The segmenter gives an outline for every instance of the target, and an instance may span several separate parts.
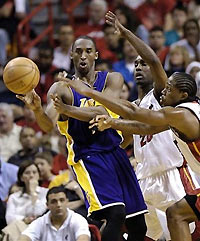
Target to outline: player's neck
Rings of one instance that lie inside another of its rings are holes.
[[[75,76],[78,77],[84,82],[91,87],[92,87],[94,83],[96,80],[97,72],[93,70],[93,71],[88,72],[88,74],[84,76],[79,73],[75,73]]]
[[[138,85],[138,99],[142,100],[145,95],[153,88],[152,85],[143,86],[145,85],[141,86],[143,85]]]

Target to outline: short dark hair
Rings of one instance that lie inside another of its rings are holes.
[[[36,154],[34,159],[38,158],[46,160],[51,166],[53,162],[53,156],[51,152],[49,151],[42,151],[44,152],[39,152]]]
[[[175,10],[178,10],[183,11],[187,14],[188,11],[186,6],[180,1],[178,1],[172,10],[172,12],[173,14]]]
[[[195,79],[190,75],[186,73],[178,72],[176,72],[172,74],[172,76],[175,81],[175,87],[180,91],[187,92],[188,96],[188,98],[183,102],[187,101],[191,101],[195,100],[197,91],[197,85]]]
[[[150,33],[159,31],[164,32],[163,28],[160,26],[155,26],[149,31]]]
[[[61,186],[52,187],[52,188],[48,190],[46,197],[47,203],[49,199],[49,196],[50,194],[54,194],[62,192],[64,193],[67,199],[68,199],[66,192],[66,191],[63,185],[59,185]]]
[[[76,39],[73,43],[72,46],[72,52],[76,41],[80,39],[83,39],[88,40],[92,42],[95,48],[96,51],[97,49],[96,44],[94,40],[94,39],[89,36],[85,35],[82,35],[77,38]]]

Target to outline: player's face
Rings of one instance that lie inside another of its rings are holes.
[[[94,45],[92,41],[87,39],[77,39],[75,43],[72,51],[71,56],[73,60],[76,72],[77,70],[81,76],[86,76],[93,67],[94,70],[95,65],[95,61],[98,57],[98,53],[97,53]]]
[[[63,192],[58,192],[60,193],[53,193],[48,196],[48,200],[47,205],[50,211],[51,211],[51,215],[55,217],[62,217],[66,215],[66,211],[68,202],[68,200]]]
[[[174,81],[172,75],[168,80],[165,88],[162,92],[162,94],[160,98],[160,102],[162,106],[176,106],[180,101],[182,97],[183,92],[179,91],[179,89],[175,87],[175,79]]]
[[[134,74],[137,85],[144,85],[142,86],[152,84],[153,80],[152,82],[152,77],[151,73],[150,68],[144,61],[140,56],[138,56],[135,61],[135,67]]]

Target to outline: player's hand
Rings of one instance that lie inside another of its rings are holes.
[[[86,79],[82,79],[78,78],[71,79],[64,77],[66,76],[66,72],[64,71],[65,72],[60,72],[57,77],[57,80],[60,81],[64,81],[67,85],[68,86],[72,88],[77,92],[83,95],[87,95],[88,91],[89,93],[91,89],[86,85],[88,84],[84,84],[87,82]]]
[[[59,114],[65,114],[65,113],[67,109],[67,105],[63,103],[62,99],[61,98],[61,97],[56,94],[53,95],[53,94],[50,96],[53,101],[54,108],[56,109]]]
[[[123,27],[123,26],[119,21],[115,14],[113,12],[109,11],[108,11],[105,16],[106,22],[108,24],[114,27],[115,29],[115,33],[122,36],[124,35],[123,32],[124,34],[125,27]]]
[[[106,129],[111,128],[111,126],[112,118],[110,116],[106,115],[97,115],[96,117],[92,119],[89,123],[90,123],[89,129],[91,129],[97,127],[99,131],[104,131]]]
[[[33,90],[24,95],[16,95],[17,98],[24,102],[26,106],[30,109],[34,111],[36,111],[42,108],[41,100],[40,96],[36,93],[34,89]]]

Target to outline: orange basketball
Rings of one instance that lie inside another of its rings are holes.
[[[31,60],[27,58],[23,57],[18,57],[9,61],[5,67],[3,73],[3,79],[5,84],[8,89],[17,94],[25,94],[30,91],[36,87],[39,81],[40,77],[40,73],[38,68],[36,64]]]

